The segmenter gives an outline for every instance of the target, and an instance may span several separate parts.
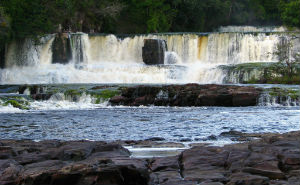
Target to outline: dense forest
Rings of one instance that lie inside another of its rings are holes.
[[[300,0],[0,0],[0,45],[11,39],[18,39],[28,37],[35,37],[43,34],[64,31],[79,32],[126,33],[172,32],[206,32],[211,31],[220,26],[233,25],[252,25],[256,26],[269,25],[285,25],[289,27],[300,27]]]

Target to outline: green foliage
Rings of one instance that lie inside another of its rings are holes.
[[[49,9],[45,6],[48,4],[48,0],[32,0],[28,1],[20,0],[8,0],[3,2],[6,11],[8,15],[12,18],[11,25],[12,37],[16,38],[35,37],[53,31],[54,31],[53,26],[55,23],[51,21],[50,17],[55,14],[53,12],[49,12]]]
[[[5,45],[3,44],[8,40],[10,32],[10,22],[9,17],[5,14],[3,6],[2,8],[0,3],[0,54],[1,52],[4,48]]]
[[[0,40],[2,45],[10,39],[22,39],[27,37],[31,37],[35,38],[44,34],[63,31],[79,32],[131,33],[168,32],[175,32],[190,31],[201,32],[212,31],[220,26],[233,25],[280,25],[283,23],[291,27],[300,27],[300,0],[2,0],[0,3]]]
[[[131,22],[132,22],[137,25],[140,25],[140,30],[137,31],[142,32],[165,32],[169,30],[170,29],[172,20],[175,15],[176,11],[172,9],[171,8],[170,4],[166,3],[166,1],[164,0],[146,0],[142,1],[138,0],[129,0],[125,1],[127,5],[126,13]]]
[[[120,12],[125,6],[117,0],[70,0],[66,1],[60,0],[59,7],[61,7],[62,12],[64,19],[62,23],[64,29],[67,30],[86,31],[84,32],[97,31],[95,32],[106,31],[102,29],[105,26],[110,28],[104,23],[113,24],[116,22],[114,20],[117,18]],[[63,12],[65,7],[68,11],[64,14]]]
[[[66,96],[71,96],[72,97],[77,96],[81,96],[83,94],[82,90],[73,89],[69,89],[65,91],[64,94]]]
[[[269,78],[266,82],[266,83],[271,84],[292,84],[299,85],[300,83],[300,76],[298,75],[294,75],[292,76],[280,76]]]
[[[241,83],[248,84],[300,84],[300,64],[295,64],[293,69],[294,71],[292,75],[290,75],[286,72],[287,68],[285,64],[280,62],[276,62],[278,63],[248,63],[229,66],[221,66],[222,70],[229,71],[235,73],[247,73],[251,74],[251,71],[257,71],[258,75],[248,77],[250,78],[250,79]]]
[[[281,17],[284,23],[289,26],[294,27],[300,27],[300,0],[292,0],[292,1],[286,4],[281,4],[282,8],[281,6],[282,12]]]
[[[289,89],[275,87],[273,88],[268,89],[268,92],[270,96],[275,97],[289,97],[293,100],[296,100],[300,98],[300,94],[299,90]]]
[[[230,14],[230,5],[229,1],[213,0],[202,0],[204,1],[192,0],[186,1],[182,0],[181,2],[176,4],[178,11],[177,15],[174,20],[172,26],[172,31],[210,31],[214,28],[224,25],[228,22]]]
[[[275,65],[274,71],[275,71],[283,76],[287,76],[291,77],[299,74],[299,67],[298,67],[300,64],[300,52],[298,51],[293,51],[293,40],[295,39],[299,39],[296,37],[282,37],[280,42],[277,44],[275,53],[278,57],[279,62]]]
[[[106,21],[110,24],[114,24],[113,19],[115,19],[124,6],[117,0],[43,0],[6,0],[0,2],[0,40],[3,36],[3,27],[8,25],[8,21],[3,21],[5,12],[11,19],[11,24],[10,34],[13,39],[21,39],[29,37],[36,38],[45,34],[56,32],[61,30],[66,30],[75,32],[80,31],[90,32],[95,31],[100,32],[103,25]]]
[[[90,93],[92,94],[90,95],[96,99],[95,102],[97,104],[98,104],[104,101],[108,100],[113,97],[119,95],[120,95],[121,91],[120,90],[112,89],[106,89],[102,90],[99,92]]]
[[[24,110],[29,110],[29,108],[27,107],[29,104],[29,102],[19,99],[9,99],[11,100],[7,100],[3,105],[3,106],[7,106],[10,105],[16,108],[18,108]]]

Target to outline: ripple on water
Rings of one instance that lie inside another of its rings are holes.
[[[193,107],[159,107],[155,108],[151,107],[134,108],[130,107],[108,107],[104,108],[75,110],[59,110],[31,111],[23,113],[0,113],[0,139],[29,139],[40,140],[49,139],[76,140],[80,139],[101,140],[111,141],[112,140],[141,140],[157,136],[165,138],[168,141],[179,141],[185,138],[192,139],[188,142],[206,142],[223,143],[226,142],[219,137],[214,141],[204,141],[204,139],[211,135],[218,135],[222,132],[233,130],[245,132],[277,132],[281,133],[300,129],[299,121],[300,115],[299,107],[273,107],[269,108],[265,107],[209,107],[205,108]]]

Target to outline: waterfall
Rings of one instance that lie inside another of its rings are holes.
[[[245,26],[227,26],[223,27],[223,26],[218,29],[219,32],[223,32],[227,33],[232,32],[236,33],[237,32],[246,32],[250,33],[259,32],[275,32],[273,33],[280,32],[286,32],[288,31],[287,28],[283,27],[274,27],[276,26],[270,27],[263,27]]]
[[[77,63],[81,62],[96,63],[110,62],[119,63],[142,63],[142,50],[144,39],[161,39],[166,40],[169,52],[173,52],[177,54],[182,62],[186,64],[197,63],[222,64],[231,64],[255,62],[273,62],[277,60],[275,55],[273,53],[280,36],[276,34],[270,34],[260,33],[256,34],[234,33],[212,33],[207,36],[192,34],[171,34],[145,35],[123,38],[119,38],[114,35],[109,35],[89,36],[86,34],[74,34],[71,36],[73,59]]]
[[[164,58],[165,64],[182,64],[181,58],[180,58],[176,52],[166,52],[165,55],[165,60]]]
[[[280,41],[280,37],[285,36],[284,32],[279,33],[276,31],[285,31],[278,28],[261,28],[261,29],[249,27],[230,27],[226,28],[220,28],[221,32],[207,33],[174,33],[120,36],[111,34],[107,35],[90,35],[82,33],[71,33],[67,39],[70,43],[72,59],[65,64],[55,63],[51,63],[52,53],[51,48],[54,38],[53,34],[42,38],[37,45],[32,39],[26,39],[22,41],[13,41],[8,45],[6,53],[5,69],[0,69],[0,84],[39,83],[222,83],[227,74],[217,66],[235,64],[261,62],[276,62],[278,59],[274,53],[276,46]],[[165,66],[148,66],[143,63],[142,54],[142,50],[145,39],[161,39],[166,41],[168,50],[165,54]],[[300,47],[299,40],[295,44],[294,50],[298,51]],[[230,76],[232,82],[239,82]],[[235,32],[238,30],[243,32]]]
[[[15,66],[29,66],[45,64],[50,64],[52,58],[51,47],[50,47],[54,39],[53,35],[49,35],[47,36],[42,38],[38,40],[28,39],[14,41],[9,44],[7,50],[5,58],[6,58],[5,65],[5,67],[10,68],[11,68]]]
[[[207,56],[205,62],[211,63],[226,64],[237,64],[241,63],[264,62],[275,62],[277,59],[274,53],[276,46],[279,41],[279,36],[275,34],[267,35],[263,33],[255,34],[231,33],[215,33],[209,35],[208,41],[207,52]]]
[[[265,92],[259,97],[258,101],[258,105],[261,106],[299,106],[300,104],[300,100],[297,98],[292,98],[292,97],[288,95],[284,96],[273,96],[269,94],[271,93]]]
[[[82,34],[78,33],[79,34],[73,34],[69,35],[71,44],[72,56],[72,62],[75,64],[85,63],[88,61],[87,58],[87,52],[86,52],[88,49],[88,40],[87,42],[88,37],[86,34]]]

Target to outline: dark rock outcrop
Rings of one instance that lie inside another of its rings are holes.
[[[72,58],[71,48],[70,41],[70,40],[67,34],[64,34],[60,33],[58,34],[57,34],[53,42],[52,47],[52,53],[53,51],[52,59],[52,63],[58,63],[65,64],[69,62]]]
[[[177,156],[147,159],[142,159],[130,158],[130,152],[118,144],[101,142],[79,141],[47,141],[35,142],[28,140],[19,141],[11,140],[0,140],[0,185],[36,185],[40,184],[47,185],[57,185],[62,184],[79,185],[83,184],[90,185],[94,184],[111,185],[192,185],[200,184],[207,185],[300,185],[300,132],[292,132],[281,135],[275,134],[262,136],[262,140],[257,140],[246,143],[228,145],[223,147],[205,146],[196,146],[183,152]]]
[[[286,106],[293,105],[299,105],[299,90],[296,90],[288,88],[266,88],[251,86],[225,85],[209,84],[204,85],[196,84],[174,85],[109,85],[97,86],[91,84],[85,85],[51,85],[32,85],[10,86],[2,85],[0,88],[2,92],[6,92],[24,94],[25,90],[28,89],[33,100],[47,100],[51,97],[60,99],[61,95],[65,96],[68,100],[77,102],[83,94],[89,94],[98,100],[103,95],[105,100],[109,100],[111,105],[142,106],[152,105],[157,106],[228,106],[226,107],[266,105],[271,104],[276,100],[276,103]]]
[[[103,142],[73,141],[68,142],[50,141],[35,142],[27,140],[22,141],[2,140],[0,143],[0,185],[6,184],[39,185],[51,185],[66,184],[75,185],[84,184],[88,185],[97,184],[103,184],[108,185],[110,184],[146,185],[149,179],[146,161],[138,159],[129,159],[130,152],[119,145],[113,144],[107,144]]]
[[[142,49],[142,55],[144,63],[149,65],[164,64],[165,53],[167,49],[167,45],[165,41],[164,40],[154,39],[145,39],[144,42],[144,46]]]
[[[274,184],[279,185],[300,185],[300,136],[300,132],[293,132],[283,135],[269,134],[262,136],[262,140],[257,140],[247,143],[228,145],[223,147],[201,146],[197,146],[182,152],[180,156],[161,158],[156,158],[150,161],[150,167],[152,174],[150,175],[152,184],[190,184],[213,185],[269,185]]]
[[[29,90],[30,96],[32,99],[37,100],[49,100],[53,94],[53,92],[48,92],[46,91],[47,87],[42,85],[21,85],[23,86],[19,86],[18,91],[19,94],[24,94],[27,89]]]
[[[5,47],[2,47],[0,44],[0,69],[5,67]]]
[[[189,84],[184,85],[177,85],[155,86],[139,86],[133,87],[123,88],[121,96],[114,97],[109,101],[113,105],[121,105],[138,106],[142,105],[171,106],[255,106],[260,95],[263,89],[253,87],[221,85],[209,85]]]

